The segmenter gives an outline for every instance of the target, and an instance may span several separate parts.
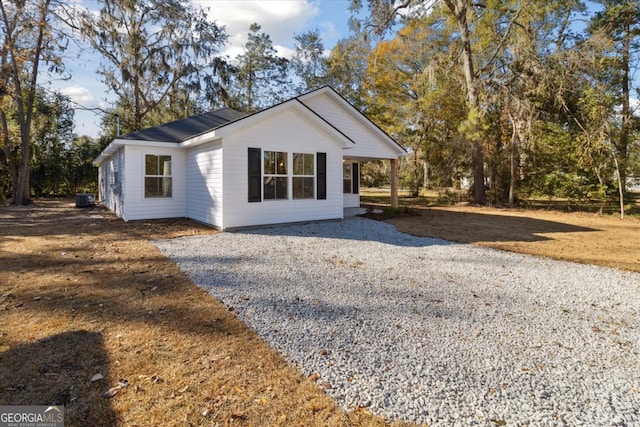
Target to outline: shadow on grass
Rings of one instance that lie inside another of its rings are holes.
[[[431,237],[463,243],[496,242],[527,242],[544,241],[550,239],[541,234],[558,233],[594,232],[600,230],[563,223],[521,216],[499,215],[481,213],[463,212],[441,209],[419,209],[420,216],[399,218],[388,220],[401,231],[414,235]]]
[[[108,426],[115,425],[117,420],[109,401],[101,396],[109,387],[106,382],[109,377],[109,365],[101,333],[80,330],[64,332],[29,343],[17,345],[0,354],[0,405],[65,405],[65,426]],[[91,378],[95,373],[101,373],[105,378],[92,383]]]

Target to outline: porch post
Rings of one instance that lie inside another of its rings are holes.
[[[398,159],[390,159],[391,169],[391,175],[390,179],[391,183],[391,208],[398,208]]]

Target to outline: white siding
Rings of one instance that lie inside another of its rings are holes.
[[[222,147],[220,143],[209,143],[187,150],[187,216],[195,220],[218,227],[222,229],[222,209],[223,205],[222,182]]]
[[[344,202],[344,208],[347,208],[360,207],[360,198],[359,194],[354,194],[344,193],[343,198]]]
[[[343,106],[333,100],[326,94],[320,94],[304,100],[304,103],[314,110],[318,114],[337,128],[355,142],[355,146],[344,151],[345,156],[351,157],[384,159],[397,158],[399,153],[381,140],[380,136],[375,133],[359,120],[357,119]]]
[[[99,199],[102,203],[105,206],[119,217],[123,216],[123,207],[124,173],[124,149],[119,149],[100,165],[98,173],[99,177]]]
[[[126,191],[123,187],[124,201],[124,211],[122,218],[126,221],[133,220],[186,217],[186,202],[187,198],[186,185],[186,157],[184,149],[176,148],[128,146],[125,149],[125,163]],[[144,198],[145,154],[160,155],[172,155],[172,197],[166,198]]]
[[[254,121],[251,126],[243,129],[224,139],[223,144],[224,155],[223,162],[223,188],[225,199],[223,221],[223,228],[228,228],[257,225],[339,218],[343,218],[342,169],[342,146],[320,128],[294,109],[286,109],[264,120]],[[291,200],[291,180],[289,180],[289,200],[270,200],[248,203],[248,151],[249,147],[272,151],[287,151],[290,166],[293,153],[312,153],[323,152],[327,154],[327,200],[308,199],[304,200]]]

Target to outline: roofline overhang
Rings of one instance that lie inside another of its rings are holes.
[[[358,113],[353,115],[357,120],[379,137],[396,153],[398,157],[405,157],[409,155],[409,152],[392,138],[358,109],[350,103],[340,94],[330,86],[327,85],[299,96],[296,98],[302,101],[306,99],[311,98],[319,94],[327,93],[330,96],[346,109]]]
[[[116,152],[120,148],[124,146],[154,147],[171,148],[179,148],[179,144],[174,142],[156,141],[136,140],[122,139],[116,138],[91,162],[96,166],[100,166],[104,161]]]
[[[313,123],[315,123],[325,131],[331,134],[340,142],[343,149],[347,149],[351,148],[356,144],[351,139],[307,106],[296,97],[281,103],[228,123],[210,131],[186,140],[179,144],[180,147],[194,147],[206,143],[225,138],[240,126],[245,126],[252,121],[259,120],[287,109],[294,109],[299,112]]]

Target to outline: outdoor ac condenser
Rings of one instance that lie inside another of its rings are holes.
[[[76,207],[84,208],[85,207],[89,207],[95,205],[95,198],[93,193],[77,193],[76,196]]]

